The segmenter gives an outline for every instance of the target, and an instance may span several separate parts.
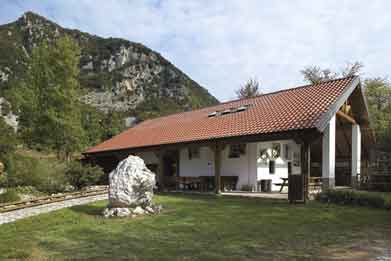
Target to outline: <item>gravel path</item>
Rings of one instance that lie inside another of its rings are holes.
[[[73,206],[86,204],[97,201],[107,199],[107,194],[101,194],[103,195],[98,195],[87,197],[72,199],[60,202],[51,203],[49,204],[43,205],[17,210],[4,213],[0,213],[0,225],[3,224],[12,222],[16,221],[16,220],[49,212],[64,208],[67,208]]]

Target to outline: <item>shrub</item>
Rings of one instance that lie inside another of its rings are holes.
[[[0,175],[0,188],[8,186],[7,185],[7,178],[5,173],[1,174]]]
[[[391,194],[388,199],[384,193],[370,192],[365,191],[345,190],[328,190],[319,194],[316,199],[322,202],[332,203],[339,204],[348,205],[365,206],[369,207],[380,208],[391,209]]]
[[[71,185],[78,189],[80,189],[87,186],[96,185],[102,177],[104,174],[103,170],[100,167],[87,164],[88,165],[82,165],[80,162],[74,161],[68,167],[65,174],[68,182]]]
[[[20,201],[21,199],[16,190],[12,189],[7,189],[6,193],[0,194],[0,203],[4,203]]]
[[[37,159],[32,157],[15,154],[8,160],[7,181],[8,187],[27,186],[32,186],[42,192],[51,193],[63,192],[67,184],[65,177],[65,165],[54,160],[46,159]]]
[[[37,197],[41,196],[45,196],[46,194],[40,191],[36,188],[32,186],[25,186],[21,187],[20,186],[13,188],[19,195],[24,195],[37,196]]]
[[[68,184],[65,175],[65,164],[57,162],[52,162],[48,160],[40,160],[35,171],[39,176],[35,183],[31,184],[36,187],[39,191],[49,193],[57,193],[65,191]]]

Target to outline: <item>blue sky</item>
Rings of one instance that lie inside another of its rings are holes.
[[[263,92],[267,92],[291,87],[304,83],[300,72],[305,66],[314,64],[339,70],[349,61],[361,61],[364,65],[364,77],[388,76],[391,65],[391,1],[327,0],[308,1],[276,0],[272,1],[252,0],[122,0],[115,1],[105,0],[39,0],[32,1],[0,0],[0,23],[12,22],[28,10],[36,12],[52,20],[65,27],[74,28],[105,37],[119,37],[142,43],[159,52],[192,78],[206,88],[221,101],[229,100],[235,97],[235,90],[250,77],[255,77],[260,81]]]

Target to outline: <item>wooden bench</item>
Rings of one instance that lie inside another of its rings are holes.
[[[215,177],[213,176],[186,177],[182,176],[179,176],[177,177],[176,178],[176,188],[177,190],[184,189],[193,190],[197,189],[201,191],[206,191],[213,190],[215,185]],[[224,191],[228,190],[229,191],[235,190],[238,180],[238,176],[221,176],[221,190]]]
[[[317,193],[321,192],[323,183],[323,178],[321,177],[309,177],[308,182],[308,192],[311,193]]]
[[[179,176],[177,177],[176,178],[176,189],[179,190],[180,190],[182,186],[182,189],[186,189],[190,190],[199,189],[200,187],[200,178],[198,177],[185,177]]]
[[[238,181],[238,176],[221,176],[221,190],[224,191],[228,190],[229,191],[236,190],[236,186]]]

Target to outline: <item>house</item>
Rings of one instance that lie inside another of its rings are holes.
[[[368,111],[360,80],[356,75],[312,85],[307,85],[270,93],[247,99],[236,100],[197,110],[179,113],[145,121],[90,149],[83,154],[89,159],[100,165],[108,172],[115,168],[118,162],[130,154],[137,155],[144,159],[148,167],[157,173],[160,189],[196,188],[202,184],[207,185],[204,189],[213,187],[218,194],[223,189],[260,191],[280,191],[283,183],[291,177],[299,181],[289,180],[289,187],[295,183],[301,193],[307,192],[311,184],[321,184],[323,188],[339,186],[354,186],[360,174],[364,171],[368,156],[365,145],[371,142]]]

